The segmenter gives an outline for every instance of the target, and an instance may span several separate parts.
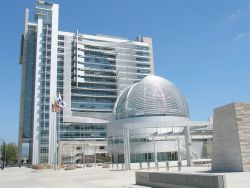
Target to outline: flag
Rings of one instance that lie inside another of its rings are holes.
[[[59,105],[57,103],[57,99],[54,99],[53,103],[52,104],[52,112],[58,112],[59,110]]]
[[[66,104],[62,99],[60,93],[59,94],[57,98],[57,104],[62,110]]]
[[[52,104],[52,112],[59,112],[62,108],[63,110],[64,106],[66,106],[66,104],[62,99],[60,93],[59,93],[58,97],[55,98]]]

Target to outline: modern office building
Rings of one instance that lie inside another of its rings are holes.
[[[83,152],[83,147],[88,146],[88,153],[95,152],[101,154],[106,154],[106,127],[109,122],[112,111],[118,95],[128,86],[139,81],[149,74],[154,74],[154,68],[152,42],[151,38],[140,36],[133,40],[118,37],[101,35],[90,35],[78,33],[78,31],[72,32],[58,31],[59,11],[59,5],[44,1],[36,1],[35,16],[33,21],[29,21],[29,10],[25,11],[24,32],[22,36],[20,62],[22,66],[22,74],[20,108],[19,139],[19,154],[21,157],[22,143],[29,143],[30,147],[30,157],[32,164],[47,163],[51,164],[55,161],[54,146],[53,141],[55,137],[52,130],[59,130],[58,136],[61,153],[67,155],[69,152],[64,152],[64,148],[77,145],[77,151],[71,148],[71,156],[76,156],[78,151]],[[51,105],[56,97],[60,93],[66,104],[62,112],[56,113],[52,112]]]

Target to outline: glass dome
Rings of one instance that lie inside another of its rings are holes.
[[[122,92],[119,96],[115,104],[113,111],[115,119],[122,119],[132,117],[155,116],[171,116],[184,117],[189,118],[189,112],[187,102],[183,96],[173,83],[163,78],[157,76],[149,75],[140,81],[128,87],[124,90]]]

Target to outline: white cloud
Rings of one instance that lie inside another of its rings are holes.
[[[242,32],[238,34],[237,34],[235,38],[232,40],[236,41],[248,39],[250,39],[250,32]]]
[[[241,17],[243,16],[248,12],[250,12],[250,4],[247,8],[243,9],[239,9],[229,17],[229,21],[233,21],[237,20]]]

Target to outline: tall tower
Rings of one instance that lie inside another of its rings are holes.
[[[32,164],[45,163],[49,163],[49,147],[50,143],[49,134],[50,133],[49,128],[55,124],[56,119],[51,119],[51,104],[57,93],[57,47],[58,25],[58,6],[59,5],[43,1],[36,1],[35,23],[28,23],[28,10],[26,10],[24,32],[22,39],[21,57],[20,62],[22,65],[22,81],[20,113],[19,145],[19,151],[21,151],[21,144],[24,142],[28,142],[32,144]]]

